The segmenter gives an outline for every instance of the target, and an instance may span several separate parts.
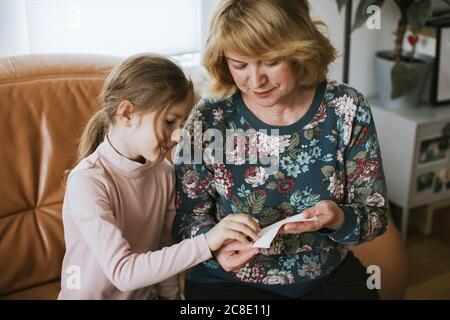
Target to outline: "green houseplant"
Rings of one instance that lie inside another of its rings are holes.
[[[426,21],[431,15],[432,0],[389,0],[394,2],[400,11],[400,17],[397,24],[397,28],[395,35],[393,50],[378,52],[376,53],[377,65],[376,71],[377,75],[377,86],[380,91],[391,91],[389,92],[379,92],[379,96],[383,96],[392,101],[402,97],[409,98],[402,102],[409,105],[418,105],[420,98],[420,92],[425,82],[426,77],[425,73],[431,71],[432,59],[422,56],[415,55],[415,49],[418,39],[418,35],[425,26]],[[381,9],[386,2],[385,0],[361,0],[356,10],[352,32],[364,25],[367,20],[374,12],[367,9],[373,5],[377,6]],[[412,34],[407,38],[413,48],[413,52],[405,52],[403,46],[404,40],[409,28]],[[339,10],[346,6],[350,0],[336,0]],[[450,6],[450,0],[441,0],[449,6]]]

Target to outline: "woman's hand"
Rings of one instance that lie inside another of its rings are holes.
[[[250,215],[244,214],[229,214],[210,230],[205,235],[210,251],[216,251],[225,244],[235,239],[245,245],[249,245],[250,241],[246,238],[249,237],[255,241],[258,239],[258,234],[261,230],[257,223]]]
[[[238,241],[234,241],[214,252],[214,256],[220,264],[224,270],[228,272],[240,269],[242,267],[254,256],[260,252],[260,249],[251,247],[250,244],[243,244]]]
[[[343,225],[344,221],[344,213],[342,209],[333,201],[328,200],[324,200],[319,202],[314,206],[307,209],[303,211],[305,218],[317,217],[318,221],[307,221],[291,223],[286,224],[280,229],[280,233],[285,233],[294,234],[308,232],[313,232],[325,228],[333,230],[337,230]]]

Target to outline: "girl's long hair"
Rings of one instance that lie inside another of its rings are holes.
[[[193,89],[193,84],[186,76],[180,67],[172,61],[165,57],[153,54],[140,54],[128,58],[112,70],[106,79],[100,95],[101,107],[92,117],[87,124],[81,137],[77,157],[77,163],[94,152],[104,138],[109,128],[114,122],[114,116],[120,103],[125,100],[131,101],[135,111],[152,111],[156,112],[154,125],[159,147],[159,160],[163,160],[165,153],[163,142],[168,139],[165,133],[162,117],[167,109],[175,103],[183,101]]]

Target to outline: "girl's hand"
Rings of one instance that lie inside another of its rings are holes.
[[[213,228],[206,233],[205,236],[209,247],[211,251],[216,251],[223,245],[233,240],[236,240],[247,245],[251,242],[246,238],[249,237],[255,241],[258,239],[258,234],[261,230],[256,221],[250,216],[246,214],[229,214],[223,219]]]
[[[228,272],[237,270],[244,266],[254,256],[260,252],[260,248],[253,248],[249,245],[244,245],[238,241],[234,241],[222,247],[214,253],[215,257],[220,264],[224,270]]]
[[[280,229],[280,233],[285,233],[294,234],[308,232],[312,232],[317,231],[321,229],[326,228],[333,230],[339,229],[342,225],[344,221],[344,213],[342,209],[333,201],[325,200],[321,201],[314,206],[303,211],[305,218],[311,218],[316,216],[319,219],[316,221],[307,221],[291,223],[286,224]]]

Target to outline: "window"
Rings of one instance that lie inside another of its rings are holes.
[[[30,53],[50,53],[54,52],[91,53],[126,56],[141,52],[156,52],[164,54],[177,55],[201,51],[204,23],[202,0],[51,0],[25,0],[27,29]]]

